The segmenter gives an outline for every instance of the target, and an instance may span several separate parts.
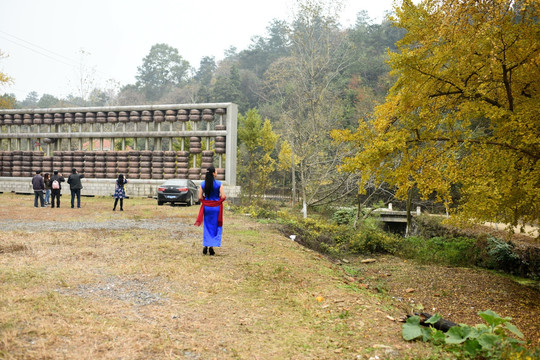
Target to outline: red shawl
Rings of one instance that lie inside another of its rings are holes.
[[[221,227],[223,223],[223,207],[222,203],[224,202],[226,198],[222,198],[224,199],[216,200],[217,201],[201,199],[201,205],[200,210],[198,216],[194,225],[196,226],[200,226],[203,222],[204,214],[204,208],[205,206],[214,207],[219,206],[218,223],[218,227]]]

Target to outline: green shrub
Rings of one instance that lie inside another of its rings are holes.
[[[378,223],[370,220],[361,223],[357,230],[347,225],[342,225],[327,223],[321,220],[297,218],[292,218],[281,212],[279,222],[282,226],[281,231],[289,235],[292,234],[296,235],[296,241],[312,249],[336,258],[344,253],[352,253],[356,254],[367,253],[395,253],[399,247],[400,240],[394,235],[386,233],[378,227]]]
[[[370,253],[384,253],[393,254],[397,252],[401,245],[401,241],[395,234],[387,233],[380,229],[362,224],[365,226],[360,226],[351,240],[349,244],[348,249],[353,253],[359,254]]]
[[[332,214],[332,221],[337,224],[340,225],[346,225],[353,224],[356,216],[356,209],[346,208],[341,208],[343,209],[339,209]]]
[[[242,206],[231,206],[231,211],[238,213],[247,214],[254,218],[259,219],[278,219],[278,211],[277,207],[273,206],[268,202],[258,202],[252,204],[248,206],[240,207]]]
[[[460,230],[442,226],[440,218],[421,216],[417,218],[417,235],[405,238],[382,231],[380,222],[373,218],[361,219],[355,230],[350,225],[356,213],[353,209],[340,209],[333,212],[331,223],[319,214],[316,219],[305,219],[281,210],[272,202],[258,202],[246,207],[232,207],[234,212],[248,214],[254,218],[278,223],[281,231],[288,236],[294,234],[297,242],[318,252],[334,257],[350,254],[385,253],[413,259],[423,263],[457,266],[475,266],[506,271],[517,275],[535,278],[540,277],[540,250],[534,247],[517,248],[511,243],[484,235],[475,237]]]
[[[514,244],[491,236],[487,237],[483,236],[477,238],[461,237],[441,237],[425,238],[418,236],[413,236],[403,239],[397,255],[407,258],[414,259],[422,263],[440,264],[454,266],[474,266],[504,271],[510,273],[535,279],[540,277],[540,250],[534,247],[516,248]]]
[[[474,266],[477,264],[480,252],[476,245],[476,239],[467,238],[463,237],[453,238],[435,237],[427,239],[413,236],[403,239],[401,250],[399,254],[405,257],[414,259],[423,263],[432,263],[455,266]]]
[[[414,235],[428,239],[430,238],[442,236],[448,236],[449,234],[448,228],[447,228],[442,224],[443,218],[434,216],[421,215],[414,218],[416,231]]]
[[[494,265],[494,268],[499,269],[510,272],[514,272],[521,267],[522,262],[520,256],[514,252],[514,246],[511,242],[507,242],[490,236],[488,238],[488,243],[487,252]]]

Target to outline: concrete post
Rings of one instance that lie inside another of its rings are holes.
[[[232,186],[236,186],[236,165],[237,161],[236,157],[237,131],[237,126],[238,106],[235,104],[230,104],[227,108],[226,116],[227,134],[228,138],[226,144],[226,171],[225,178],[228,184]]]

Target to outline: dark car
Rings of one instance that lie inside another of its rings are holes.
[[[198,197],[198,190],[197,186],[193,181],[184,179],[171,179],[168,180],[158,187],[157,194],[157,204],[162,205],[167,202],[174,203],[185,203],[189,206],[199,202]]]

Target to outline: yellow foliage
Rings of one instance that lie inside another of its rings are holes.
[[[13,108],[14,106],[14,99],[10,97],[3,96],[1,97],[0,98],[0,108]],[[0,89],[5,85],[11,83],[12,79],[4,73],[0,72]],[[5,56],[0,50],[0,59]]]
[[[540,79],[540,1],[485,0],[426,0],[417,5],[410,0],[405,0],[395,10],[394,24],[407,30],[406,36],[397,43],[400,52],[390,53],[390,63],[397,80],[387,96],[386,102],[377,108],[373,122],[360,122],[357,132],[333,131],[334,139],[354,143],[358,150],[354,157],[348,158],[341,169],[345,171],[361,171],[363,182],[373,176],[399,188],[398,196],[405,197],[409,188],[416,186],[424,197],[436,193],[438,200],[451,204],[450,188],[459,184],[461,198],[454,208],[461,218],[498,221],[516,225],[521,221],[536,222],[540,217]]]
[[[291,146],[288,141],[284,140],[281,144],[280,151],[278,155],[278,168],[281,170],[287,170],[291,169],[292,163],[292,150]],[[295,163],[297,163],[296,160]]]

